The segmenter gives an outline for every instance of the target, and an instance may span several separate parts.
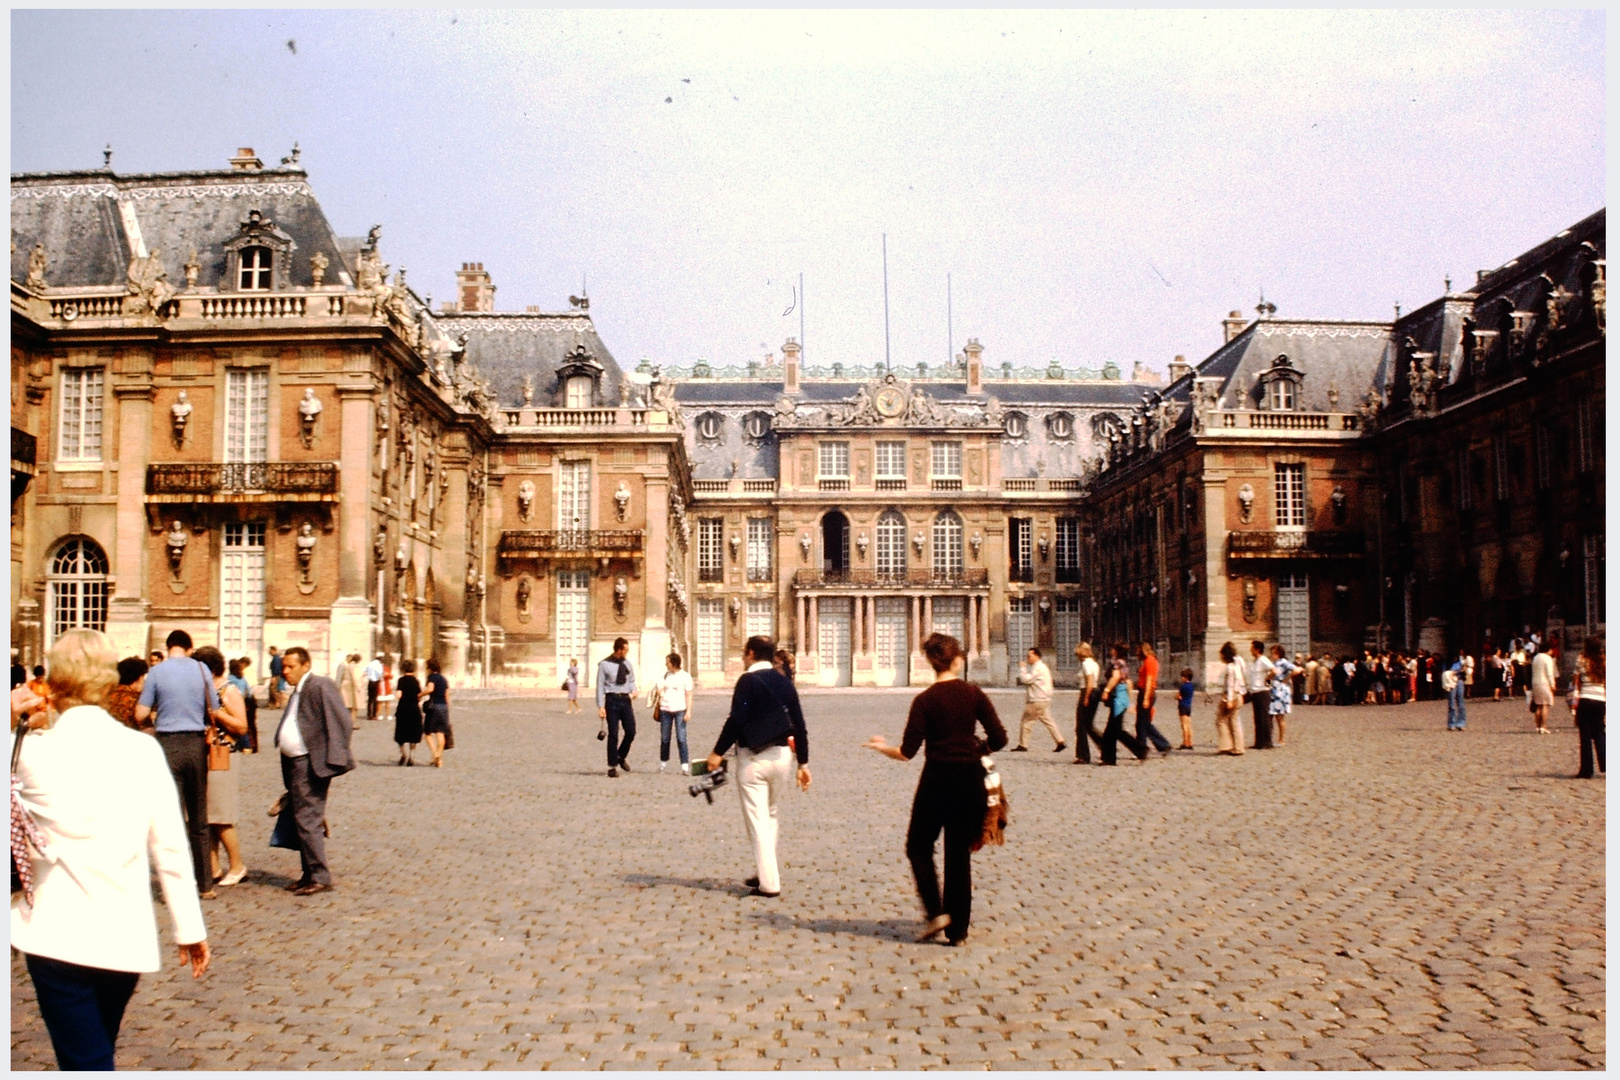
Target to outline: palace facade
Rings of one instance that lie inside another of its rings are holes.
[[[1207,664],[1223,640],[1278,639],[1293,651],[1340,652],[1373,644],[1473,648],[1531,625],[1574,639],[1603,629],[1604,214],[1390,324],[1228,316],[1223,345],[1197,366],[1175,361],[1168,386],[1145,368],[1014,367],[972,340],[946,365],[807,364],[797,341],[747,366],[621,366],[598,335],[583,296],[563,312],[497,311],[493,276],[479,263],[462,264],[454,298],[435,307],[384,261],[380,226],[361,238],[335,234],[294,155],[273,167],[243,149],[223,169],[135,176],[100,170],[12,177],[12,643],[30,664],[71,627],[105,627],[125,653],[145,653],[176,627],[263,665],[268,644],[308,646],[320,671],[348,652],[441,660],[455,682],[555,687],[573,659],[587,677],[621,634],[647,671],[678,650],[705,686],[734,681],[747,635],[768,633],[796,653],[801,682],[884,687],[928,679],[919,644],[936,628],[965,642],[974,679],[1005,685],[1030,645],[1046,651],[1061,682],[1072,680],[1077,641],[1152,640],[1173,666]]]

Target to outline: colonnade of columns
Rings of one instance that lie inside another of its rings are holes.
[[[988,595],[967,595],[965,599],[965,638],[963,645],[970,659],[989,654]],[[851,652],[858,655],[874,652],[876,644],[875,620],[877,595],[859,594],[852,596]],[[796,643],[800,656],[819,652],[819,594],[800,594],[795,599]],[[911,594],[891,598],[907,600],[910,652],[917,654],[934,625],[934,594]]]

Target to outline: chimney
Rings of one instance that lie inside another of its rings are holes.
[[[784,394],[797,395],[800,391],[800,346],[795,338],[789,337],[783,345]]]
[[[243,171],[252,170],[262,170],[264,164],[255,154],[254,150],[249,147],[238,148],[237,155],[229,159],[229,163],[233,170]]]
[[[966,361],[966,390],[969,395],[978,395],[984,393],[983,380],[982,353],[982,346],[976,338],[969,338],[964,350]]]
[[[1163,377],[1157,372],[1139,361],[1134,361],[1133,366],[1133,372],[1131,381],[1140,384],[1163,385]]]
[[[1238,310],[1232,310],[1222,322],[1224,337],[1222,342],[1229,342],[1242,333],[1248,324],[1246,320]]]
[[[464,262],[457,274],[457,310],[464,312],[491,312],[495,310],[493,301],[496,288],[481,262]]]
[[[1184,355],[1177,354],[1169,366],[1169,379],[1172,384],[1184,377],[1191,372],[1193,366],[1186,362]]]

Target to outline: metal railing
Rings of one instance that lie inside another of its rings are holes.
[[[327,495],[337,492],[338,468],[335,462],[216,462],[212,463],[165,463],[148,465],[146,489],[148,495],[207,495],[260,492],[278,494]]]
[[[864,568],[834,569],[801,569],[795,572],[794,583],[797,588],[826,588],[943,587],[986,588],[989,583],[988,568],[965,568],[959,571],[937,571],[924,566],[891,572]]]
[[[502,532],[497,551],[501,555],[506,557],[545,555],[557,553],[572,554],[634,553],[642,551],[644,533],[640,530],[508,530]]]
[[[1311,558],[1360,556],[1366,553],[1365,535],[1359,531],[1253,530],[1231,532],[1228,539],[1228,555],[1237,558]]]
[[[37,440],[35,436],[14,426],[11,429],[11,461],[33,465],[37,464]]]

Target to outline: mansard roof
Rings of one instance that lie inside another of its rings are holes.
[[[932,398],[943,403],[985,402],[993,396],[1005,406],[1131,407],[1140,402],[1145,393],[1162,388],[1151,384],[1115,380],[1077,381],[1051,380],[1008,381],[987,379],[983,395],[969,396],[963,381],[911,380],[909,385],[923,388]],[[710,379],[690,378],[676,383],[677,400],[686,405],[772,405],[783,392],[783,382],[774,380]],[[841,379],[819,379],[802,381],[799,400],[808,403],[840,401],[853,397],[870,380],[864,377]],[[904,379],[904,371],[896,371]]]
[[[293,255],[289,282],[294,288],[311,286],[310,258],[318,251],[328,259],[328,283],[342,283],[353,271],[301,168],[285,168],[118,175],[110,170],[14,174],[11,179],[12,280],[26,280],[30,255],[36,243],[45,246],[48,286],[80,287],[124,284],[129,263],[139,245],[156,252],[176,288],[185,280],[184,267],[192,251],[197,251],[199,287],[218,287],[225,272],[225,243],[240,234],[240,225],[255,209],[291,238]]]
[[[1317,412],[1351,412],[1372,388],[1391,336],[1388,323],[1347,321],[1262,319],[1253,323],[1197,366],[1194,377],[1222,379],[1220,407],[1235,409],[1257,408],[1262,374],[1270,370],[1278,355],[1287,355],[1293,368],[1302,374],[1297,408]],[[1164,395],[1174,400],[1187,400],[1193,377],[1179,380]],[[1330,390],[1337,390],[1337,403],[1330,402]]]
[[[502,406],[515,407],[522,403],[525,376],[531,380],[536,405],[551,405],[557,388],[558,371],[581,346],[604,370],[600,382],[601,402],[616,404],[625,374],[600,337],[586,311],[550,313],[472,312],[441,312],[433,316],[439,327],[452,339],[467,335],[466,356],[491,386],[496,402]]]

